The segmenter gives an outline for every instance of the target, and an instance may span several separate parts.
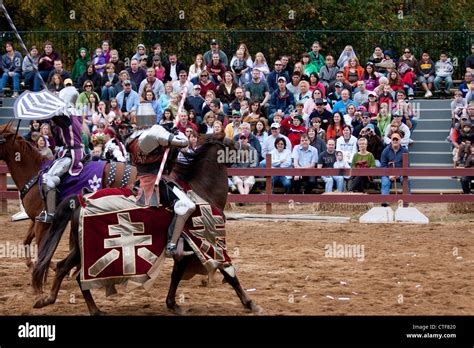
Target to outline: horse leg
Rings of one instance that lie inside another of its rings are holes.
[[[80,280],[80,275],[78,274],[76,278],[77,281],[81,290],[81,292],[84,298],[89,311],[91,316],[94,316],[105,315],[106,313],[100,310],[97,306],[94,300],[90,291],[91,290],[86,290],[82,289],[81,283]]]
[[[29,270],[33,267],[33,263],[31,259],[31,244],[33,240],[35,237],[35,223],[33,220],[30,224],[27,234],[23,242],[24,247],[25,251],[26,264]]]
[[[76,266],[80,266],[80,254],[78,248],[74,248],[68,256],[57,264],[55,277],[49,295],[44,295],[37,300],[34,305],[34,308],[41,308],[46,306],[50,304],[54,304],[57,298],[58,293],[63,280],[65,276],[69,273],[72,268]]]
[[[244,307],[254,312],[259,314],[263,312],[263,309],[259,306],[252,300],[250,298],[247,294],[242,288],[238,279],[236,275],[233,277],[223,270],[220,269],[220,271],[223,275],[226,282],[227,282],[232,286]]]
[[[179,261],[175,261],[172,272],[171,277],[171,281],[169,290],[167,295],[166,302],[167,308],[173,311],[177,314],[182,314],[183,312],[180,306],[176,302],[176,292],[179,284],[189,263],[190,257],[185,257]]]

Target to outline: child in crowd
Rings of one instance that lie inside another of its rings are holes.
[[[344,159],[344,155],[342,151],[336,151],[336,162],[334,162],[333,167],[334,168],[341,169],[345,168],[349,169],[351,168],[350,164],[346,161]],[[344,177],[335,176],[338,178],[342,178],[347,180],[350,179],[350,176],[342,176]],[[343,192],[344,191],[344,187],[342,185],[342,191],[339,191],[339,188],[338,191],[339,192]]]

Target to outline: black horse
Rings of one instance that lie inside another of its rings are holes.
[[[40,308],[54,303],[63,279],[73,268],[81,266],[78,232],[80,211],[81,207],[77,196],[72,196],[58,206],[55,220],[47,237],[43,241],[39,248],[38,260],[33,270],[32,283],[35,290],[39,297],[35,303],[34,308]],[[194,153],[186,154],[186,163],[174,162],[170,176],[175,176],[180,178],[189,185],[191,189],[210,204],[223,211],[226,203],[228,191],[226,163],[218,163],[219,150],[223,150],[226,146],[235,149],[233,141],[224,138],[222,133],[221,135],[207,136],[200,139],[200,145]],[[167,307],[177,313],[181,312],[180,308],[175,299],[177,288],[184,275],[207,274],[199,259],[192,253],[187,253],[190,254],[175,262],[171,277],[171,282],[166,301]],[[49,295],[43,294],[43,286],[46,280],[49,263],[70,220],[71,222],[71,235],[70,242],[71,250],[68,256],[58,263],[52,287]],[[220,270],[225,280],[233,287],[245,308],[258,313],[262,311],[260,307],[253,302],[242,288],[237,277]],[[98,315],[103,314],[96,305],[90,291],[81,289],[81,290],[91,315]],[[81,285],[78,274],[77,280],[81,288]]]

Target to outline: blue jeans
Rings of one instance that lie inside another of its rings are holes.
[[[285,176],[275,176],[273,177],[272,178],[272,183],[273,193],[275,193],[274,188],[276,183],[280,182],[281,181],[285,189],[285,193],[290,193],[291,187],[291,180]]]
[[[102,87],[101,100],[108,100],[115,97],[116,95],[116,91],[114,87],[113,86],[107,87],[103,86],[105,87]]]
[[[445,91],[449,93],[450,90],[453,84],[453,81],[451,76],[442,77],[438,76],[436,76],[434,80],[435,91],[440,91],[441,89],[440,85],[441,81],[445,80]]]
[[[381,179],[381,193],[382,195],[386,195],[390,194],[391,184],[392,186],[393,181],[390,180],[388,176],[382,176]],[[410,194],[411,190],[410,180],[408,178],[408,191]],[[401,176],[399,177],[400,183],[400,185],[403,185],[403,177]]]
[[[13,83],[13,91],[15,92],[19,92],[20,90],[20,73],[14,72],[12,77]],[[3,89],[6,87],[8,80],[10,77],[7,71],[3,75],[1,80],[0,91],[3,92]]]
[[[336,186],[337,192],[343,192],[344,190],[344,177],[342,176],[323,176],[321,177],[325,183],[325,192],[331,192],[333,191],[334,181],[336,182]]]

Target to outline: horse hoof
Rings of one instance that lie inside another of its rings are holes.
[[[256,314],[259,315],[263,315],[264,310],[263,309],[262,307],[258,305],[253,302],[252,302],[250,306],[250,310]]]
[[[107,313],[100,310],[96,310],[98,311],[91,312],[91,316],[106,316],[107,314]]]
[[[33,308],[42,308],[50,304],[54,303],[53,299],[52,299],[48,296],[44,296],[40,298],[35,302]]]
[[[177,315],[184,315],[186,312],[182,307],[176,304],[173,306],[168,306],[168,310],[173,313]]]

